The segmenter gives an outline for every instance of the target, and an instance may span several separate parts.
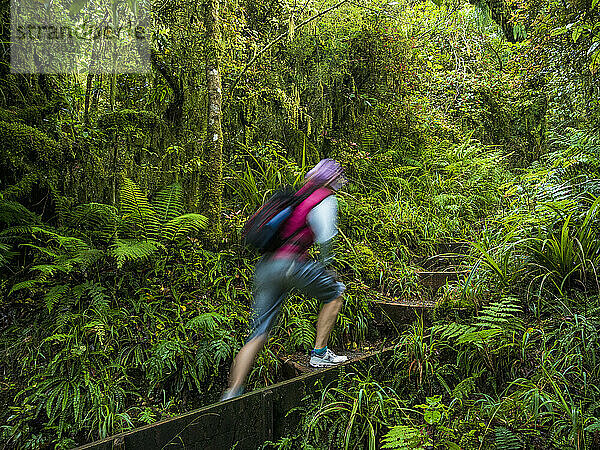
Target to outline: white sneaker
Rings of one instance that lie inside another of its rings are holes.
[[[327,367],[332,366],[343,363],[349,360],[347,356],[338,356],[328,348],[323,355],[317,355],[314,351],[311,351],[311,356],[309,364],[313,367]]]
[[[225,390],[220,399],[220,402],[235,398],[243,394],[243,388],[230,388]]]

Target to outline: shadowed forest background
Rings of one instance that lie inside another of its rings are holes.
[[[397,347],[390,366],[380,374],[356,373],[305,398],[299,431],[264,448],[391,448],[506,449],[539,448],[585,449],[600,448],[600,306],[598,272],[600,257],[600,6],[598,0],[469,0],[406,1],[170,0],[145,4],[151,14],[151,74],[17,75],[10,72],[10,3],[2,1],[0,94],[0,442],[7,448],[68,448],[213,403],[223,390],[230,362],[247,335],[253,266],[258,257],[240,244],[240,230],[246,218],[282,184],[299,184],[308,168],[325,156],[343,163],[350,182],[339,196],[340,220],[335,266],[348,290],[330,345],[339,349],[361,348],[383,340]],[[418,320],[384,335],[375,324],[374,301],[387,300],[418,302],[432,297],[417,277],[421,262],[447,242],[467,242],[465,274],[436,292],[431,324]],[[248,390],[282,380],[282,356],[312,349],[318,303],[293,295],[250,375]]]

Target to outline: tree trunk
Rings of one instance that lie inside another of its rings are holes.
[[[208,207],[207,214],[209,221],[209,226],[207,236],[210,242],[214,245],[218,244],[222,235],[221,218],[223,183],[222,162],[223,137],[221,124],[222,120],[222,99],[220,65],[221,53],[222,53],[219,17],[219,0],[206,0],[205,7],[206,53],[206,73],[208,101],[207,106],[207,129],[205,145],[206,155],[208,162],[206,171],[207,183],[207,199]]]

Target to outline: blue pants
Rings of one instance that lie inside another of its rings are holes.
[[[334,278],[321,263],[313,260],[303,260],[296,258],[274,258],[263,257],[256,266],[254,277],[254,294],[252,332],[248,340],[269,333],[278,316],[281,304],[291,289],[296,288],[304,295],[315,298],[324,303],[330,302],[341,296],[345,290],[345,285]]]

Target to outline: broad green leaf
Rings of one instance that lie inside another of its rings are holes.
[[[441,412],[436,410],[429,410],[431,411],[426,411],[424,415],[424,419],[427,423],[431,425],[431,424],[438,423],[441,419]]]

